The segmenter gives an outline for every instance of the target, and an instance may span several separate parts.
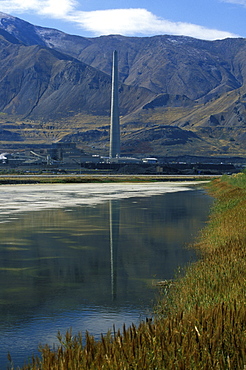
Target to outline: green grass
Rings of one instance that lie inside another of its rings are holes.
[[[226,175],[222,177],[222,180],[227,183],[232,185],[232,186],[241,188],[246,189],[246,169],[244,172],[235,174],[231,176],[226,176]]]
[[[156,310],[156,316],[153,321],[141,323],[138,327],[133,325],[129,328],[102,336],[100,342],[96,340],[86,332],[84,338],[80,333],[74,336],[69,330],[64,337],[58,334],[59,344],[55,349],[47,346],[40,348],[40,358],[34,358],[30,364],[23,367],[22,370],[41,369],[39,370],[112,369],[138,370],[147,369],[214,369],[244,369],[246,365],[246,178],[244,174],[214,180],[208,187],[208,191],[216,198],[207,227],[202,231],[198,241],[194,246],[202,253],[199,261],[189,266],[175,281],[164,284]]]
[[[203,181],[209,181],[212,177],[204,175],[202,178],[196,175],[192,176],[187,176],[185,175],[177,177],[178,176],[162,175],[121,175],[99,174],[95,175],[85,174],[74,176],[72,175],[68,176],[47,174],[46,176],[32,174],[28,175],[19,173],[20,174],[0,174],[0,185],[15,184],[32,184],[67,183],[106,183],[137,182],[150,182],[173,181],[192,181],[196,182]]]

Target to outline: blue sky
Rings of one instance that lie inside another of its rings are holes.
[[[0,0],[0,11],[23,19],[33,24],[58,29],[67,33],[88,37],[112,34],[119,34],[127,36],[149,36],[161,34],[184,35],[207,40],[222,39],[228,37],[246,37],[246,0],[147,0],[49,0]]]

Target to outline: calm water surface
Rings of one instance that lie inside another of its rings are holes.
[[[153,284],[160,280],[173,278],[178,267],[195,260],[195,253],[185,248],[197,235],[207,219],[212,199],[201,190],[187,187],[174,188],[161,184],[153,186],[127,185],[123,187],[103,187],[103,194],[99,194],[101,185],[95,186],[32,187],[2,187],[0,212],[0,333],[1,337],[0,354],[1,369],[6,367],[8,350],[11,354],[15,365],[22,365],[29,355],[36,354],[38,345],[47,343],[52,345],[56,340],[58,329],[63,333],[72,326],[74,333],[87,330],[96,337],[108,331],[115,324],[116,328],[121,328],[123,323],[127,324],[136,323],[150,315],[158,291]]]

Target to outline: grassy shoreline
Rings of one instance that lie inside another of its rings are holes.
[[[187,268],[184,276],[177,278],[174,282],[163,286],[161,298],[157,308],[156,318],[152,321],[142,323],[137,327],[133,325],[103,337],[97,342],[87,332],[83,338],[80,334],[74,336],[68,331],[65,337],[59,335],[60,347],[51,350],[47,345],[41,349],[41,359],[33,359],[32,364],[26,365],[22,369],[58,370],[97,369],[197,369],[243,369],[246,365],[246,174],[238,174],[229,177],[225,176],[212,182],[207,185],[208,190],[216,199],[208,225],[201,233],[195,247],[201,252],[201,259]]]
[[[46,175],[20,175],[15,174],[11,175],[0,175],[0,185],[31,184],[39,184],[62,183],[107,183],[130,182],[160,182],[175,181],[179,182],[184,181],[209,181],[214,178],[218,178],[220,175],[111,175],[107,174],[103,175],[102,174],[94,175],[85,174],[81,175],[54,175],[50,174]]]

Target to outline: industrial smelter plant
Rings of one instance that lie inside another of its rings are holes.
[[[113,53],[112,68],[111,103],[110,126],[110,143],[108,156],[93,155],[89,155],[76,147],[76,143],[68,143],[62,142],[52,143],[50,148],[38,150],[36,147],[34,150],[29,150],[22,154],[12,156],[7,153],[0,154],[0,161],[4,164],[12,166],[39,165],[43,166],[45,162],[50,169],[54,167],[65,170],[71,169],[76,166],[92,169],[100,169],[117,171],[123,166],[127,164],[137,164],[133,169],[126,169],[136,172],[143,171],[142,166],[153,166],[150,170],[159,173],[189,173],[216,173],[238,172],[232,164],[214,163],[216,164],[195,164],[195,166],[191,163],[165,163],[154,158],[136,158],[124,156],[120,156],[120,126],[119,103],[118,59],[118,53],[115,49]]]

